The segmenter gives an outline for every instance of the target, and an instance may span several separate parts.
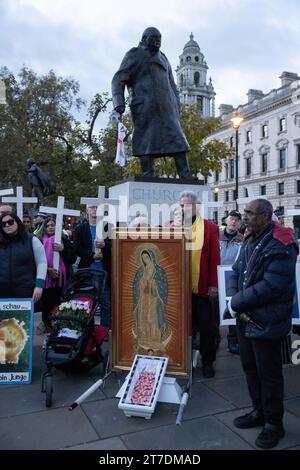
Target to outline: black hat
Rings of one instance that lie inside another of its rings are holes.
[[[232,216],[237,217],[240,221],[242,218],[242,217],[240,213],[241,212],[235,211],[237,210],[232,210],[228,215],[228,216]]]
[[[274,213],[277,217],[277,218],[284,217],[284,213],[283,212],[279,210],[275,210]]]

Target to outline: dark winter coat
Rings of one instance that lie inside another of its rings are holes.
[[[88,221],[84,220],[81,224],[76,227],[74,235],[74,242],[76,253],[80,258],[78,268],[88,268],[94,261],[93,257],[95,253],[92,237]],[[103,255],[103,268],[109,276],[110,272],[110,267],[111,259],[110,255],[111,247],[111,241],[106,238],[105,241],[105,247],[102,251]]]
[[[30,233],[23,242],[21,239],[12,240],[7,246],[1,246],[0,251],[0,297],[24,298],[31,297],[35,286],[36,274],[36,267],[32,243],[32,235]]]
[[[249,314],[254,322],[261,326],[262,330],[249,323],[246,324],[237,319],[237,327],[248,337],[270,339],[279,339],[285,337],[291,329],[291,316],[295,291],[295,265],[299,248],[291,229],[282,227],[278,224],[272,223],[271,230],[267,230],[248,259],[248,266],[246,252],[248,244],[252,238],[251,234],[246,238],[241,248],[239,256],[233,266],[233,273],[227,287],[227,295],[232,296],[231,303],[231,308],[239,314],[244,312]]]
[[[179,114],[179,97],[172,73],[171,67],[165,55],[161,51],[151,54],[144,46],[140,45],[128,51],[112,81],[112,95],[114,108],[121,105],[125,105],[124,94],[125,85],[127,85],[130,96],[130,106],[133,124],[132,151],[135,156],[151,155],[160,156],[189,151],[189,146],[180,125]]]

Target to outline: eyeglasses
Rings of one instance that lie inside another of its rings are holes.
[[[6,221],[2,221],[1,224],[1,225],[4,229],[7,225],[10,226],[14,225],[15,221],[14,219],[10,219]]]
[[[244,210],[244,214],[249,215],[260,215],[265,213],[265,211],[255,212],[254,212],[250,210]]]

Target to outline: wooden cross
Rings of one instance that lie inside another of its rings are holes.
[[[5,202],[16,203],[17,207],[17,214],[19,218],[23,221],[23,205],[27,203],[34,203],[38,202],[38,198],[34,197],[23,197],[23,187],[18,186],[16,189],[16,197],[2,197],[2,202]]]
[[[59,195],[57,202],[57,207],[40,206],[39,211],[49,214],[56,214],[55,235],[55,243],[61,243],[62,230],[63,226],[63,215],[76,216],[80,216],[80,211],[68,209],[64,208],[64,197]],[[54,251],[53,260],[53,268],[58,270],[59,262],[59,252]]]
[[[103,186],[98,186],[98,196],[96,197],[81,197],[80,200],[80,204],[88,205],[97,206],[97,212],[96,227],[98,227],[98,223],[103,221],[104,211],[106,207],[107,209],[109,204],[110,205],[118,206],[120,203],[119,199],[115,199],[105,198],[105,187]],[[103,237],[99,237],[98,230],[96,230],[96,240],[103,239]]]

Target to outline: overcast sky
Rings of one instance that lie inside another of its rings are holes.
[[[111,79],[127,50],[137,45],[145,28],[151,25],[159,28],[162,34],[162,50],[167,56],[175,72],[179,56],[192,31],[206,59],[216,93],[216,106],[225,103],[236,106],[246,102],[248,88],[262,89],[265,93],[280,86],[279,77],[282,71],[300,72],[300,0],[294,0],[103,0],[0,0],[0,66],[6,66],[16,74],[23,64],[40,74],[53,70],[59,75],[76,77],[80,84],[82,97],[88,100],[97,92],[110,91]]]

